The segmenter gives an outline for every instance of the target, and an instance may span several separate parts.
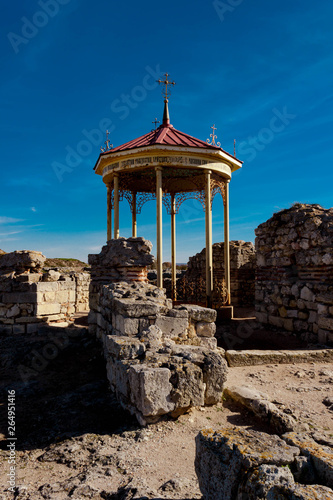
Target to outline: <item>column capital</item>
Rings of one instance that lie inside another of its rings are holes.
[[[163,169],[163,167],[162,166],[159,166],[155,167],[155,169],[156,173],[158,171],[162,171]]]
[[[211,174],[210,175],[212,174],[212,170],[205,170],[206,175],[207,174]]]

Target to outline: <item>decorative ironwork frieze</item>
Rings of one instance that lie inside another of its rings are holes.
[[[222,197],[223,203],[224,207],[225,206],[226,200],[226,184],[224,180],[220,177],[216,175],[212,175],[211,178],[211,187],[210,185],[211,193],[211,209],[212,207],[213,201],[216,194],[220,193]]]

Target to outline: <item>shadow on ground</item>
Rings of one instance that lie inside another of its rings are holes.
[[[0,387],[2,400],[6,403],[8,390],[16,390],[16,426],[17,450],[23,450],[40,448],[57,441],[87,433],[103,434],[120,433],[125,429],[137,429],[138,425],[135,419],[122,409],[108,387],[105,364],[101,351],[101,345],[90,336],[86,328],[77,328],[76,336],[69,336],[64,329],[56,334],[44,333],[38,336],[24,337],[0,337],[1,354]],[[0,432],[6,436],[8,426],[6,416],[2,414],[0,422]],[[2,449],[6,444],[5,440],[0,445]]]
[[[216,336],[218,342],[218,346],[226,350],[294,350],[307,348],[308,343],[286,331],[270,330],[265,328],[255,320],[255,311],[251,308],[234,308],[234,319],[230,320],[220,320],[216,322],[217,327]]]

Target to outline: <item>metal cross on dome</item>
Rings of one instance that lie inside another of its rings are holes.
[[[112,143],[110,147],[110,141],[108,137],[110,133],[108,132],[110,131],[106,130],[106,141],[103,143],[107,146],[104,148],[100,147],[101,152],[104,152],[113,148],[113,144]]]
[[[210,139],[208,139],[206,140],[207,144],[216,146],[221,147],[220,141],[216,143],[215,140],[218,137],[215,134],[215,130],[218,130],[216,129],[215,124],[211,127],[210,127],[213,131],[213,133],[209,135],[212,139],[211,143],[210,141],[209,143]]]
[[[166,85],[165,86],[165,90],[162,90],[162,96],[163,94],[165,98],[165,102],[168,102],[168,98],[170,97],[171,93],[169,89],[168,90],[168,86],[177,84],[173,81],[169,81],[168,78],[170,75],[167,73],[165,73],[165,79],[164,81],[160,79],[156,81],[160,84]]]
[[[157,120],[157,118],[155,118],[155,120],[151,123],[155,124],[155,130],[156,132],[157,124],[158,124],[161,122]]]

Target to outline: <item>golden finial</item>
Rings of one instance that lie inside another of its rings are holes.
[[[173,81],[169,81],[168,79],[169,75],[168,73],[165,73],[165,79],[164,81],[160,79],[156,81],[160,84],[166,85],[165,86],[165,90],[162,90],[162,95],[164,95],[165,102],[168,102],[168,98],[170,97],[171,93],[169,89],[168,90],[168,86],[177,84]]]
[[[101,152],[104,152],[113,148],[113,147],[112,143],[110,147],[110,141],[108,137],[110,133],[108,132],[110,131],[106,130],[106,141],[103,143],[107,146],[104,148],[100,147]]]
[[[208,139],[206,140],[207,144],[215,146],[221,147],[220,141],[216,143],[215,140],[218,137],[215,134],[215,130],[218,130],[216,129],[215,124],[211,127],[210,127],[213,131],[213,133],[209,135],[212,139],[211,143],[210,141],[209,143],[210,139]]]

